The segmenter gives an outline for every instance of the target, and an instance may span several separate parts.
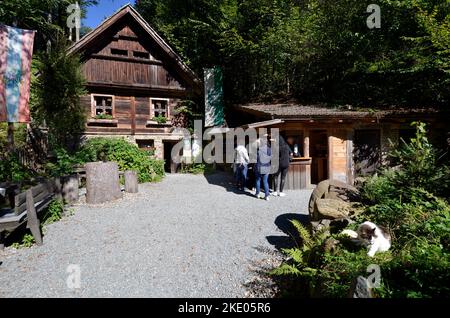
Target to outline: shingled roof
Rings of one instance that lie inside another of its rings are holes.
[[[254,114],[264,118],[289,118],[294,119],[333,118],[337,117],[342,118],[351,118],[356,119],[361,118],[378,118],[378,119],[389,116],[426,115],[433,115],[439,113],[439,110],[432,108],[394,108],[382,110],[362,109],[353,110],[351,106],[343,107],[332,107],[320,104],[316,105],[307,105],[295,103],[274,103],[270,104],[262,103],[251,103],[253,104],[237,105],[236,108],[241,111]]]

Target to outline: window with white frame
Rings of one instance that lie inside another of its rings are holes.
[[[150,107],[151,111],[150,112],[150,116],[151,118],[158,117],[163,117],[168,119],[170,115],[169,110],[169,99],[159,98],[151,98],[150,101]]]
[[[114,116],[114,96],[110,95],[101,95],[93,94],[91,98],[92,104],[92,116],[94,117],[98,117],[113,118]]]

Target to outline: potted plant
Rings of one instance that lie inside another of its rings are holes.
[[[166,117],[159,115],[154,117],[146,123],[148,124],[146,125],[171,125],[171,123]]]

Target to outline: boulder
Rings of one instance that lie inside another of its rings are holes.
[[[323,219],[321,220],[311,221],[310,224],[310,229],[313,234],[314,234],[318,231],[322,230],[324,228],[329,229],[330,225],[332,220],[328,219]]]
[[[358,276],[356,280],[354,282],[350,292],[350,297],[355,298],[373,298],[372,287],[371,289],[370,283],[366,278],[362,276]]]
[[[344,201],[332,199],[316,199],[316,205],[314,214],[320,219],[338,219],[347,218],[350,214],[352,207],[350,203]]]
[[[321,182],[320,182],[313,191],[310,198],[309,203],[309,208],[308,206],[310,216],[312,220],[317,220],[318,218],[314,215],[315,209],[315,204],[318,199],[326,198],[325,197],[328,192],[329,186],[329,180],[325,180]]]
[[[314,190],[311,195],[308,208],[310,217],[311,220],[316,221],[325,218],[329,218],[333,219],[340,218],[347,218],[350,216],[356,215],[360,210],[357,203],[360,197],[359,191],[354,187],[338,180],[325,180],[320,182]],[[323,199],[332,200],[345,203],[341,204],[328,201],[326,202],[322,202],[323,209],[325,210],[322,216],[317,208],[317,202]],[[333,208],[331,210],[327,208],[330,204]],[[340,213],[343,209],[346,213]]]
[[[324,228],[326,228],[328,233],[330,234],[334,234],[339,233],[343,230],[350,224],[354,223],[355,222],[348,218],[341,218],[339,219],[323,219],[316,221],[314,221],[310,222],[310,229],[313,234],[320,230]]]
[[[360,195],[358,190],[354,187],[350,185],[340,181],[336,180],[329,180],[329,186],[328,191],[325,195],[325,198],[334,199],[339,199],[348,202],[355,201],[359,201]]]

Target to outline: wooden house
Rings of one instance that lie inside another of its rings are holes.
[[[298,149],[298,155],[293,160],[288,173],[287,188],[294,189],[307,188],[325,179],[330,178],[353,184],[357,177],[373,174],[381,163],[388,161],[387,154],[392,145],[398,145],[400,138],[407,141],[416,133],[410,122],[419,120],[428,123],[431,133],[431,141],[443,148],[449,147],[450,128],[448,121],[448,112],[439,111],[435,109],[402,109],[371,111],[367,110],[363,111],[352,110],[350,106],[345,109],[331,108],[318,105],[302,105],[295,102],[270,104],[256,103],[236,106],[233,111],[233,118],[239,118],[240,122],[232,126],[279,128],[280,134],[291,141],[291,147]]]
[[[157,157],[163,159],[170,164],[170,148],[183,137],[175,133],[173,120],[176,116],[177,105],[184,100],[192,98],[201,94],[201,82],[195,74],[130,4],[126,5],[69,48],[69,54],[79,54],[83,63],[82,70],[87,82],[88,94],[81,99],[88,115],[85,137],[89,138],[98,136],[123,137],[143,148],[153,148]]]

